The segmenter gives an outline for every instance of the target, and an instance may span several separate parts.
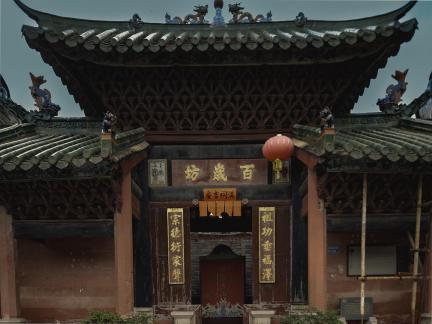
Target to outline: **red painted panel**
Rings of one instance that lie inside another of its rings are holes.
[[[222,298],[233,304],[238,304],[243,305],[245,296],[244,275],[245,275],[244,260],[242,259],[231,259],[227,260],[201,260],[201,297],[202,305],[212,304],[213,305],[217,304]]]

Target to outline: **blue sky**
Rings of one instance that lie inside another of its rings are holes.
[[[50,67],[44,63],[37,51],[29,49],[21,33],[22,24],[35,25],[15,4],[12,0],[0,0],[0,71],[7,82],[14,100],[28,109],[33,109],[33,100],[30,95],[28,87],[30,83],[29,72],[39,75],[44,75],[48,81],[45,85],[52,93],[53,101],[63,107],[60,116],[66,117],[83,115],[79,107]],[[408,78],[408,88],[403,100],[408,103],[425,91],[429,75],[432,71],[432,1],[419,1],[403,20],[415,17],[419,22],[419,29],[412,40],[402,46],[398,55],[390,59],[386,67],[379,72],[354,108],[354,112],[365,112],[378,111],[376,100],[384,95],[386,87],[393,82],[391,75],[395,69],[409,69]],[[195,4],[210,4],[207,19],[214,17],[213,0],[23,0],[26,4],[35,9],[59,15],[79,18],[109,20],[128,20],[136,11],[145,22],[163,22],[165,12],[169,12],[172,16],[183,16],[190,12]],[[394,1],[329,1],[243,0],[242,4],[249,11],[255,14],[273,11],[273,20],[292,20],[300,10],[310,19],[331,20],[343,20],[371,16],[387,12],[402,6],[406,2]],[[224,12],[225,17],[230,17],[225,7]]]

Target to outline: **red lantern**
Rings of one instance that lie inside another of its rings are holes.
[[[276,173],[276,179],[280,179],[280,173],[282,170],[282,160],[288,160],[293,154],[294,150],[294,146],[293,142],[289,137],[279,134],[276,136],[272,137],[266,141],[262,149],[264,157],[269,160],[273,162],[273,168]]]

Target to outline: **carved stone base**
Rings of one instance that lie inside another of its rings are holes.
[[[194,324],[196,323],[195,312],[193,311],[173,311],[172,310],[171,315],[174,319],[174,324]]]
[[[25,319],[21,318],[2,319],[0,317],[0,323],[3,324],[21,323],[26,323],[27,321]]]
[[[250,311],[249,320],[249,324],[271,324],[271,318],[275,315],[275,311],[273,310],[252,310]]]
[[[423,313],[422,315],[421,313],[420,324],[432,324],[432,313]]]

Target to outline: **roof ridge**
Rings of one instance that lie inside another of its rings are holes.
[[[401,7],[389,12],[373,16],[347,20],[337,20],[333,21],[329,20],[308,20],[308,26],[314,25],[314,23],[324,23],[329,22],[333,23],[359,22],[370,20],[384,20],[389,22],[398,20],[406,15],[412,8],[416,4],[417,0],[410,0]],[[124,24],[125,26],[129,26],[128,21],[108,21],[92,19],[85,19],[61,16],[37,10],[30,7],[25,4],[20,0],[13,0],[19,8],[32,19],[39,23],[44,19],[49,20],[53,18],[87,22],[100,23],[105,23]],[[272,24],[277,25],[278,23],[291,22],[295,23],[295,19],[286,20],[262,23],[265,25]],[[149,23],[143,22],[143,27],[152,25],[157,26],[165,26],[165,23]],[[210,24],[194,24],[185,26],[193,26],[190,28],[196,28],[196,26],[205,26],[210,27]],[[242,24],[227,24],[230,25],[244,25]],[[169,26],[173,26],[172,24],[168,24]]]

